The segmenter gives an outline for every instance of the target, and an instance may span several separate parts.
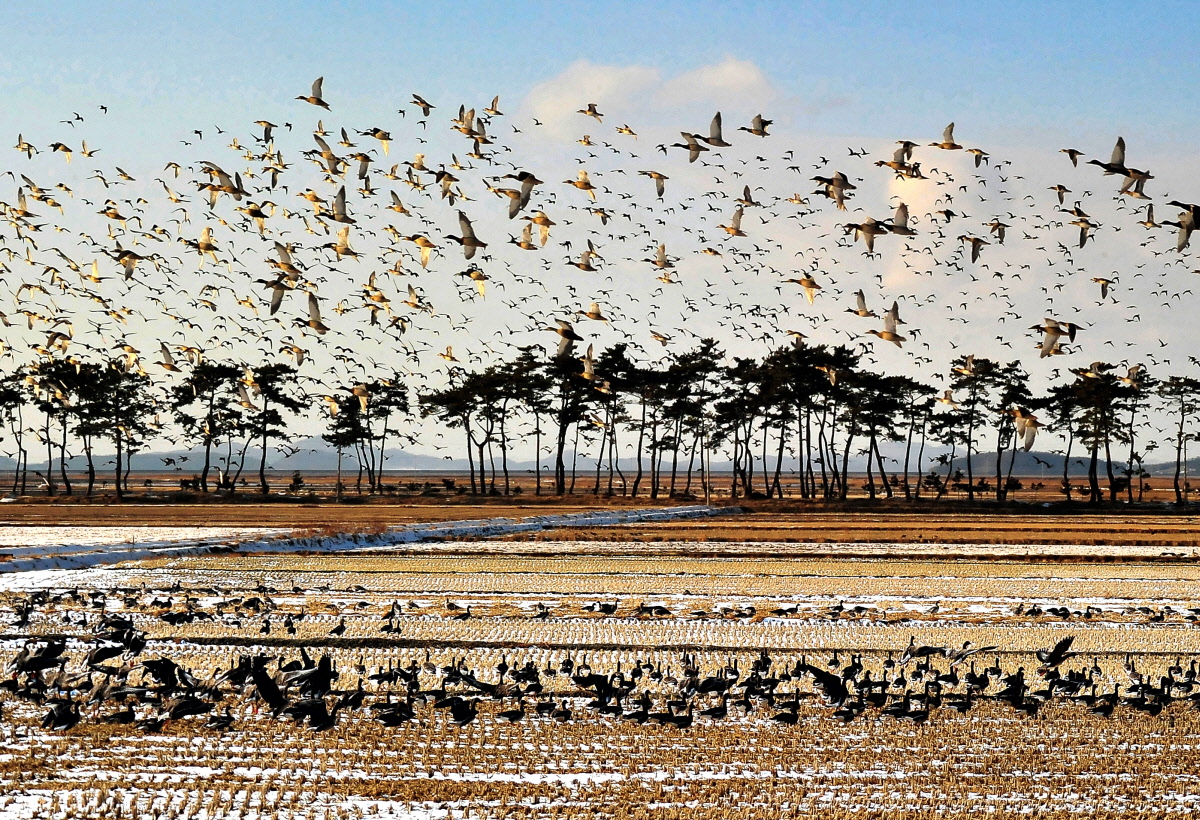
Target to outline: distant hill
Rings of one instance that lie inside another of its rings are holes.
[[[1018,450],[1012,470],[1013,475],[1058,477],[1062,475],[1064,462],[1064,455],[1041,451],[1022,452]],[[972,454],[972,472],[977,476],[995,476],[997,454],[993,451]],[[1072,454],[1069,466],[1069,476],[1087,476],[1089,462],[1088,457]],[[1000,457],[1001,473],[1007,474],[1012,453],[1008,450]],[[966,472],[967,462],[964,456],[954,458],[953,468]],[[1124,468],[1124,463],[1113,463],[1114,473]],[[1105,470],[1103,459],[1098,466],[1102,474]]]
[[[1028,453],[1018,451],[1013,468],[1013,475],[1061,477],[1063,470],[1064,455],[1032,450]],[[992,452],[975,453],[972,458],[972,468],[975,476],[995,476],[996,453]],[[1089,455],[1084,452],[1071,454],[1068,474],[1072,477],[1086,477],[1089,463]],[[1151,476],[1168,478],[1174,475],[1175,461],[1146,463],[1144,468]],[[1200,457],[1187,460],[1186,471],[1187,475],[1200,476]],[[1120,475],[1126,466],[1126,461],[1115,459],[1112,466],[1114,475]],[[1001,473],[1007,474],[1011,453],[1006,451],[1001,458]],[[966,457],[955,457],[953,464],[954,469],[966,470]],[[1101,476],[1106,474],[1105,459],[1101,459],[1097,465]]]
[[[267,465],[274,472],[331,472],[337,469],[337,453],[317,436],[293,442],[294,454],[286,455],[272,449],[268,454]],[[389,471],[435,472],[465,472],[470,468],[466,458],[449,458],[389,448],[385,467]],[[203,452],[197,448],[138,453],[133,457],[132,470],[137,471],[162,471],[180,467],[179,473],[189,475],[199,471],[203,462]],[[1063,456],[1045,451],[1017,452],[1013,475],[1057,477],[1062,475]],[[932,469],[944,474],[947,466],[934,462],[942,449],[927,447],[923,455],[925,465],[917,465],[917,450],[915,446],[910,455],[910,468],[913,474]],[[904,451],[903,443],[885,442],[880,445],[889,473],[902,470]],[[976,477],[995,476],[995,452],[980,452],[973,455],[972,466]],[[566,453],[568,468],[574,460],[579,475],[594,471],[597,465],[590,455]],[[1070,469],[1071,477],[1086,477],[1088,460],[1086,454],[1072,454]],[[1153,476],[1170,477],[1174,470],[1174,461],[1146,464],[1147,470]],[[510,473],[532,472],[536,466],[532,460],[509,458]],[[261,450],[252,446],[246,454],[245,473],[256,472]],[[44,451],[30,453],[30,470],[45,470]],[[851,472],[862,473],[866,468],[865,456],[852,455],[848,465]],[[98,472],[111,470],[112,453],[95,455]],[[618,460],[620,469],[628,475],[637,471],[636,459],[628,457]],[[732,466],[729,461],[714,461],[709,468],[714,473],[728,473]],[[1200,457],[1189,459],[1186,473],[1200,477]],[[86,461],[82,455],[68,461],[71,471],[86,470]],[[14,459],[0,455],[0,472],[15,469]],[[796,459],[785,456],[782,469],[786,476],[796,469]],[[357,464],[351,452],[344,454],[343,469],[356,470]],[[213,466],[222,466],[226,450],[220,447],[213,452]],[[546,453],[542,460],[542,471],[553,470],[553,457]],[[953,469],[966,470],[966,458],[959,456],[954,459]],[[1001,472],[1007,475],[1010,453],[1006,451],[1001,459]],[[689,459],[686,454],[680,454],[679,471],[686,472]],[[1124,469],[1124,461],[1115,461],[1114,474]],[[644,469],[649,472],[649,454],[644,457]],[[774,469],[774,457],[768,459],[768,472]],[[762,465],[756,461],[755,472],[761,475]],[[669,458],[662,469],[670,471]],[[698,472],[698,462],[693,469]]]

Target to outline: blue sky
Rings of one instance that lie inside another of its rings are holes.
[[[199,3],[190,5],[129,3],[32,3],[9,8],[0,41],[1,84],[9,110],[60,112],[101,98],[127,109],[141,104],[166,118],[192,112],[201,120],[260,108],[322,73],[347,104],[404,96],[413,89],[432,97],[481,96],[500,91],[515,96],[581,58],[599,64],[651,66],[675,74],[730,56],[754,62],[799,110],[788,114],[802,127],[865,135],[939,128],[948,117],[973,124],[982,138],[1009,141],[1022,133],[1079,134],[1098,127],[1168,144],[1182,141],[1196,130],[1197,115],[1186,90],[1199,38],[1195,5],[1103,3],[927,3],[889,4],[692,2],[649,3]]]

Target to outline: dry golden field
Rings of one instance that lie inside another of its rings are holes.
[[[1200,565],[1194,560],[1195,532],[1188,518],[785,513],[759,511],[734,518],[539,534],[536,539],[430,542],[344,555],[216,554],[130,563],[115,567],[0,575],[0,659],[14,683],[0,690],[0,817],[646,818],[1191,816],[1200,798],[1195,756],[1200,725]],[[212,506],[203,523],[359,530],[381,521],[379,508],[284,508]],[[497,507],[388,507],[387,522],[488,518]],[[12,670],[58,642],[62,654],[36,677]],[[168,510],[153,523],[200,523],[172,507],[77,508],[143,513]],[[132,639],[136,648],[89,667],[88,652]],[[76,725],[56,726],[48,716],[57,702],[79,706]],[[327,658],[330,686],[308,692],[301,681]],[[184,701],[213,705],[201,713],[172,718],[167,713]],[[1064,658],[1038,659],[1069,636]],[[184,671],[163,682],[160,658]],[[301,713],[318,702],[328,724]],[[269,684],[247,673],[257,657]],[[229,716],[229,727],[208,728],[212,715]],[[510,518],[539,512],[505,507]],[[119,677],[128,689],[104,688]]]

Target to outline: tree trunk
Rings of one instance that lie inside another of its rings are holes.
[[[691,446],[689,449],[689,460],[685,475],[685,483],[683,491],[683,495],[686,497],[691,495],[691,489],[696,458],[700,437],[698,432],[697,435],[693,438]]]
[[[968,493],[968,500],[974,501],[974,494],[975,490],[973,478],[973,437],[975,418],[974,393],[973,391],[971,396],[972,404],[968,417],[968,421],[966,441],[966,458]]]
[[[263,429],[260,444],[261,448],[259,466],[258,471],[259,475],[261,492],[264,496],[269,494],[269,485],[266,478],[266,467],[268,436],[268,425],[266,417],[267,407],[267,401],[264,396],[262,409],[263,417]]]
[[[496,481],[497,471],[494,448],[493,446],[494,442],[491,426],[489,426],[488,433],[486,440],[486,445],[488,457],[488,462],[490,470],[490,479],[489,494],[496,495],[497,493]]]
[[[504,483],[504,496],[510,495],[510,476],[507,458],[508,443],[506,430],[507,412],[507,399],[501,406],[501,414],[499,423],[500,431],[501,465],[503,473]]]
[[[96,475],[94,457],[92,447],[92,441],[90,435],[82,438],[83,445],[87,464],[87,473],[88,477],[87,482],[86,495],[90,498],[93,494]]]
[[[913,412],[914,408],[911,403],[908,408],[909,412],[909,424],[906,436],[906,443],[903,467],[903,476],[902,480],[905,499],[911,501],[913,497],[913,493],[910,484],[910,462],[912,443],[916,428],[916,417]]]
[[[211,452],[214,438],[212,434],[213,426],[213,418],[217,391],[213,389],[209,394],[208,408],[204,424],[205,431],[203,436],[204,450],[204,463],[200,478],[202,491],[208,493],[208,477],[211,467]]]
[[[1068,419],[1068,440],[1065,452],[1063,466],[1063,488],[1066,499],[1069,503],[1072,499],[1072,491],[1069,474],[1070,472],[1069,464],[1073,445],[1073,430]]]
[[[957,446],[957,439],[952,436],[952,446],[948,461],[947,472],[939,487],[935,500],[940,500],[950,488],[950,483],[954,467],[954,462]]]
[[[541,437],[540,414],[535,411],[535,427],[534,431],[535,435],[535,496],[541,496]]]
[[[772,482],[773,492],[778,498],[782,500],[784,496],[781,483],[782,462],[784,457],[787,432],[787,425],[786,420],[782,420],[779,432],[775,467]],[[768,497],[772,494],[771,488],[768,490]]]
[[[828,462],[825,431],[826,411],[823,407],[821,416],[818,422],[818,452],[820,457],[822,496],[826,499],[831,498],[831,490],[829,476],[827,468]]]
[[[849,487],[848,480],[848,460],[852,443],[854,436],[852,432],[848,431],[842,455],[841,468],[841,499],[846,500],[848,496],[848,491]]]
[[[361,496],[362,492],[362,481],[364,473],[364,451],[362,442],[355,444],[355,455],[357,464],[356,477],[356,494]],[[368,479],[370,477],[368,472]]]
[[[56,491],[53,472],[54,468],[53,449],[53,441],[50,434],[51,416],[48,410],[45,417],[44,433],[47,453],[47,462],[45,476],[47,496],[56,496]]]
[[[644,395],[641,398],[641,405],[638,438],[636,448],[637,470],[632,486],[631,496],[636,498],[642,481],[644,472],[643,467],[643,458],[646,422],[646,403]]]
[[[488,473],[487,464],[484,457],[484,450],[486,443],[486,437],[482,439],[477,439],[472,436],[470,447],[473,448],[473,457],[476,465],[478,490],[478,495],[486,495],[488,491],[487,485],[488,481]]]
[[[211,453],[213,442],[212,436],[206,434],[204,438],[204,462],[201,477],[201,488],[203,492],[207,493],[209,489],[208,486],[208,477],[211,467]]]
[[[867,484],[868,496],[870,500],[875,500],[876,494],[873,464],[874,447],[875,435],[873,430],[869,435],[866,465]]]
[[[1014,433],[1012,443],[1009,463],[1005,479],[1005,497],[1007,500],[1008,490],[1008,485],[1011,480],[1018,449],[1018,443],[1017,438]]]
[[[1127,491],[1127,502],[1133,504],[1133,468],[1135,452],[1135,434],[1136,400],[1131,405],[1128,433],[1129,441],[1129,454],[1127,466],[1127,474],[1128,478]]]
[[[923,454],[927,438],[926,433],[930,412],[926,411],[922,418],[920,431],[921,435],[921,442],[918,449],[917,460],[917,478],[916,485],[913,490],[913,500],[920,500],[925,475],[923,465]]]
[[[385,408],[379,440],[376,480],[377,484],[376,490],[381,494],[385,491],[384,482],[384,475],[386,459],[386,441],[389,425],[391,409]]]
[[[571,466],[571,473],[568,494],[573,495],[576,483],[577,475],[577,467],[579,451],[579,442],[581,434],[581,426],[577,423],[575,426],[575,435],[573,445],[573,454]]]
[[[468,456],[470,491],[473,496],[477,494],[476,476],[473,449],[473,437],[470,429],[469,416],[462,416],[462,423],[467,441],[466,451]],[[482,463],[480,467],[482,471]]]
[[[124,496],[122,481],[123,474],[122,469],[123,441],[123,432],[118,428],[115,433],[114,437],[116,450],[115,459],[115,469],[116,495],[118,500],[123,500]]]
[[[1098,474],[1098,464],[1099,442],[1095,440],[1091,446],[1088,472],[1088,476],[1090,496],[1089,503],[1099,503],[1102,498],[1102,493],[1099,485]]]
[[[1183,462],[1183,451],[1185,439],[1185,401],[1181,391],[1179,410],[1179,421],[1177,430],[1175,463],[1173,479],[1173,485],[1177,505],[1181,505],[1185,502],[1180,479]]]
[[[335,487],[335,501],[340,504],[343,499],[343,482],[342,478],[343,472],[343,447],[339,445],[336,450],[337,454],[336,480]]]
[[[595,478],[592,492],[593,496],[598,496],[600,491],[603,462],[606,449],[608,445],[608,431],[610,422],[606,408],[605,419],[605,426],[602,431],[601,441],[597,453],[595,469]]]
[[[568,432],[568,426],[565,422],[565,409],[560,411],[556,441],[555,466],[555,495],[562,496],[566,494],[566,475],[565,452],[566,440]]]
[[[738,479],[740,468],[739,426],[735,424],[733,427],[733,435],[731,457],[732,480],[730,488],[732,500],[738,498]]]
[[[62,423],[61,438],[59,447],[60,451],[59,467],[65,494],[69,496],[74,494],[67,470],[67,444],[68,426],[66,422],[66,416],[64,415]]]
[[[894,493],[886,470],[883,458],[878,446],[877,440],[873,435],[872,440],[872,444],[879,471],[881,481],[887,498],[892,498]]]
[[[126,447],[125,460],[125,466],[123,474],[124,485],[127,491],[129,488],[129,480],[132,467],[132,459],[139,451],[132,448],[131,444]]]
[[[612,432],[610,438],[608,486],[608,491],[610,496],[614,494],[614,471],[621,484],[623,497],[628,494],[628,483],[620,464],[620,449],[618,445],[617,434],[618,430],[615,420],[612,424]]]
[[[1111,446],[1111,441],[1106,434],[1104,441],[1106,475],[1109,483],[1109,504],[1115,504],[1118,490],[1116,485],[1115,478],[1112,467]]]

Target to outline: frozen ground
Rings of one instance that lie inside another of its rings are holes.
[[[1077,817],[1107,806],[1111,816],[1192,816],[1200,807],[1193,757],[1199,748],[1200,568],[1187,561],[1025,562],[1019,557],[954,559],[932,544],[925,560],[861,556],[850,560],[794,554],[795,544],[749,543],[708,544],[702,557],[688,555],[696,544],[452,541],[382,543],[387,539],[287,539],[274,550],[215,553],[187,545],[201,536],[192,530],[158,533],[149,561],[0,573],[0,669],[32,648],[63,641],[64,670],[49,668],[41,701],[0,688],[0,819],[67,818],[413,818],[622,818]],[[802,662],[837,671],[859,664],[872,679],[910,677],[889,687],[891,707],[910,695],[961,700],[967,674],[1002,667],[967,713],[940,705],[920,724],[883,714],[877,705],[845,724],[803,675],[789,675]],[[363,691],[363,703],[342,709],[333,728],[317,732],[267,708],[253,682],[236,684],[220,676],[250,657],[266,657],[269,671],[327,656],[338,674],[325,703]],[[686,729],[603,714],[565,667],[632,676],[660,714],[679,697],[690,697],[696,720]],[[209,713],[149,726],[115,720],[127,704],[151,725],[173,702],[144,665],[165,658],[185,669],[234,721],[223,731],[205,726]],[[1006,677],[1023,668],[1032,689],[1046,688],[1035,653],[1069,636],[1078,652],[1059,671],[1089,676],[1076,699],[1048,692],[1036,718],[1020,713],[998,696]],[[701,713],[724,703],[716,693],[684,695],[685,667],[694,664],[702,681],[733,668],[742,680],[767,651],[777,683],[770,698],[731,693],[724,717]],[[99,624],[105,616],[126,621],[146,646],[105,662],[138,694],[90,699],[107,674],[86,666],[85,654],[118,639]],[[447,679],[447,669],[465,669],[489,686],[528,664],[540,671],[543,690],[524,694],[528,715],[516,724],[498,718],[518,702],[513,692],[496,697]],[[939,654],[917,680],[919,663],[895,666],[908,644],[958,648],[968,641],[991,648],[954,668]],[[374,707],[406,699],[405,687],[387,676],[399,669],[418,669],[414,720],[383,726]],[[461,727],[433,703],[447,693],[479,698],[477,719]],[[80,703],[81,723],[64,731],[43,724],[55,697]],[[1136,680],[1155,685],[1166,676],[1175,681],[1169,701],[1152,715]],[[1114,692],[1123,697],[1110,718],[1096,715],[1085,698]],[[79,543],[80,550],[134,551],[144,545]],[[538,704],[567,710],[565,718],[534,713]],[[469,537],[500,523],[463,523]],[[794,726],[774,719],[795,701]]]
[[[205,527],[18,527],[0,528],[0,572],[78,568],[129,561],[209,552],[214,546],[256,552],[279,552],[336,553],[363,550],[385,550],[432,539],[459,538],[482,538],[570,527],[600,527],[639,522],[654,522],[735,514],[739,509],[697,505],[634,510],[600,510],[583,513],[414,524],[390,528],[383,533],[301,537],[287,537],[291,531],[283,529]]]

